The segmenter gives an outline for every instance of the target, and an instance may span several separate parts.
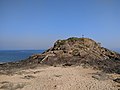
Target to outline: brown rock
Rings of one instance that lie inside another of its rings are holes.
[[[37,66],[39,64],[44,64],[51,65],[62,64],[79,65],[83,64],[85,65],[92,66],[94,68],[100,69],[106,72],[109,72],[120,73],[120,54],[113,51],[111,51],[103,47],[101,47],[101,44],[94,41],[94,40],[87,38],[78,38],[72,37],[74,38],[69,38],[65,40],[59,40],[55,42],[54,46],[49,49],[46,51],[44,53],[31,56],[27,59],[19,62],[17,63],[10,63],[2,64],[0,65],[0,69],[8,69],[12,67],[22,67]],[[6,68],[3,68],[4,67]]]

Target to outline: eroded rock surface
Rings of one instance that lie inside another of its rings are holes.
[[[44,53],[31,56],[27,59],[16,63],[9,63],[1,64],[0,66],[0,70],[3,70],[3,66],[5,70],[6,69],[9,69],[15,67],[19,68],[22,67],[30,67],[34,68],[35,66],[43,64],[48,65],[55,65],[53,66],[60,65],[81,65],[91,67],[98,69],[100,69],[106,72],[115,73],[120,73],[120,54],[113,51],[111,51],[103,47],[101,47],[101,44],[94,41],[94,40],[87,38],[78,38],[72,37],[74,38],[69,38],[65,40],[60,40],[56,41],[53,47],[44,52]]]
[[[72,37],[74,38],[69,38],[65,40],[59,40],[55,42],[54,46],[46,51],[42,54],[34,55],[29,58],[36,59],[41,62],[40,63],[44,64],[53,65],[61,64],[63,65],[67,64],[72,65],[84,65],[91,66],[98,69],[101,69],[106,72],[111,72],[120,73],[120,54],[110,50],[103,47],[101,47],[101,44],[94,41],[94,40],[87,38],[76,38]]]

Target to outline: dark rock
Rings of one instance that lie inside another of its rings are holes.
[[[72,64],[68,63],[64,64],[62,65],[64,66],[72,66]]]
[[[35,78],[35,76],[29,75],[25,76],[24,75],[23,79],[31,79]]]
[[[112,81],[114,81],[118,83],[120,83],[120,78],[117,78]]]
[[[109,77],[106,73],[102,72],[96,72],[98,73],[93,73],[92,78],[99,80],[105,80],[109,79]]]

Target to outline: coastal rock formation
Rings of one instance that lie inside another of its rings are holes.
[[[42,54],[34,55],[30,57],[29,56],[29,60],[33,60],[31,61],[37,60],[38,62],[38,63],[50,65],[56,65],[60,64],[65,65],[78,65],[89,66],[97,69],[101,69],[107,72],[115,72],[120,73],[120,54],[116,52],[110,50],[103,47],[101,47],[101,44],[94,41],[94,40],[87,38],[79,38],[74,37],[64,40],[59,40],[55,42],[54,46],[43,53]]]
[[[56,56],[68,57],[72,57],[77,56],[82,58],[93,59],[98,59],[102,60],[109,59],[116,59],[114,60],[120,59],[120,55],[117,53],[109,50],[105,48],[101,47],[100,43],[96,43],[94,40],[87,38],[76,38],[72,37],[74,38],[69,38],[65,40],[59,40],[55,42],[54,46],[42,54]]]
[[[94,41],[94,40],[87,38],[79,38],[73,37],[65,40],[59,40],[55,42],[54,46],[49,49],[41,54],[33,55],[28,58],[28,59],[20,61],[20,62],[9,63],[5,63],[0,65],[0,70],[7,70],[11,68],[15,68],[28,67],[35,67],[39,65],[50,65],[54,66],[59,65],[66,66],[77,65],[81,65],[85,67],[91,67],[97,69],[103,70],[104,72],[113,73],[119,73],[120,75],[120,54],[116,52],[110,50],[103,47],[101,47],[101,44]]]

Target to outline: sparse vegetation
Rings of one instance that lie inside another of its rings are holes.
[[[72,42],[80,40],[81,39],[76,37],[73,37],[66,39],[70,42]]]

